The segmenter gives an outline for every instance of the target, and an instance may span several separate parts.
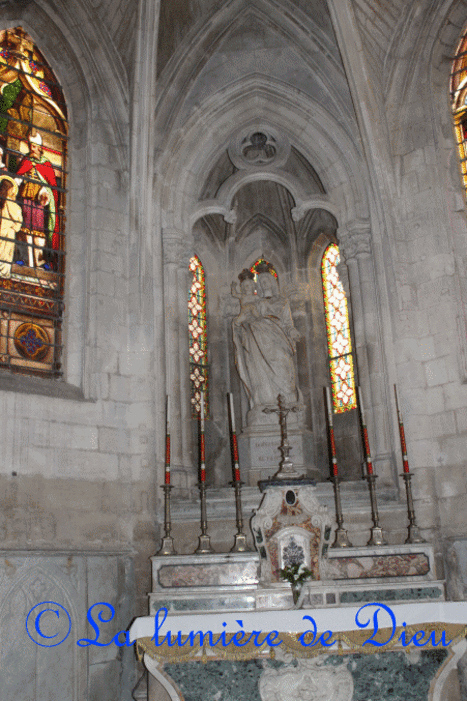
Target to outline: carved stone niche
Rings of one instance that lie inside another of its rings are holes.
[[[262,674],[259,684],[260,697],[262,701],[309,701],[351,701],[353,694],[353,679],[345,664],[337,666],[323,665],[323,660],[307,659],[297,659],[297,666],[287,665],[279,669],[267,668]]]
[[[287,480],[283,484],[267,486],[261,505],[251,521],[253,535],[257,549],[260,555],[260,585],[264,585],[284,583],[280,576],[280,569],[298,563],[302,563],[313,572],[314,580],[321,579],[320,573],[323,569],[322,562],[328,550],[331,531],[331,521],[325,506],[321,506],[314,495],[315,487],[309,484],[302,484],[305,480]]]

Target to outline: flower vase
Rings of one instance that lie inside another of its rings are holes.
[[[302,584],[300,583],[291,583],[292,594],[293,598],[293,608],[299,608],[299,605],[298,605],[302,589]]]

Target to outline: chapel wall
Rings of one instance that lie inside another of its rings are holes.
[[[392,79],[388,86],[386,103],[393,178],[391,188],[395,288],[389,291],[393,313],[394,347],[398,383],[409,448],[409,458],[416,474],[413,481],[419,522],[440,530],[440,537],[450,539],[465,533],[465,502],[467,485],[465,477],[466,415],[467,397],[465,366],[465,242],[466,238],[465,195],[462,189],[450,111],[449,96],[450,56],[454,56],[461,29],[466,20],[465,9],[453,3],[444,16],[431,13],[428,7],[413,20],[404,22],[399,42],[389,57],[387,70]],[[412,50],[416,39],[417,51]]]
[[[0,442],[3,458],[0,478],[2,542],[8,550],[60,550],[78,556],[83,551],[114,551],[136,555],[136,572],[140,612],[145,612],[149,575],[145,559],[154,553],[154,482],[153,387],[148,378],[148,352],[130,334],[129,294],[131,290],[129,263],[128,125],[127,88],[118,78],[120,59],[101,33],[94,17],[78,7],[69,8],[79,29],[73,30],[70,16],[31,4],[17,8],[1,8],[0,23],[2,27],[20,26],[31,33],[62,83],[69,111],[70,136],[66,234],[66,281],[64,327],[63,380],[57,380],[2,373],[0,380],[0,402],[5,420]],[[98,64],[91,64],[86,42],[78,42],[82,31],[95,46]],[[104,48],[112,55],[113,63],[106,59]]]

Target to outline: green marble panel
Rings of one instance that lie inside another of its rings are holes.
[[[381,590],[367,590],[342,592],[340,595],[340,603],[352,603],[373,602],[388,601],[411,600],[436,599],[442,597],[443,593],[439,587],[428,587],[424,588],[391,589]]]
[[[390,652],[367,655],[330,656],[323,660],[325,664],[337,665],[346,664],[353,677],[354,685],[353,701],[427,701],[431,682],[448,655],[447,649],[420,651],[418,659],[410,658],[403,652]],[[260,676],[267,665],[278,669],[285,663],[273,661],[250,660],[250,661],[229,661],[193,662],[181,664],[166,664],[163,669],[175,682],[183,695],[184,701],[261,701],[258,689]]]
[[[355,655],[344,658],[348,665],[349,670],[353,676],[354,690],[352,701],[427,701],[430,684],[441,666],[446,659],[448,654],[446,649],[421,651],[418,661],[409,658],[405,652],[390,652],[367,655]],[[341,664],[343,657],[332,656],[328,659],[327,664]]]
[[[255,607],[255,601],[254,597],[248,596],[241,596],[237,597],[229,595],[229,598],[183,599],[177,599],[154,602],[152,607],[155,614],[161,608],[167,608],[169,612],[207,611],[232,610],[253,610]]]
[[[163,669],[176,683],[182,692],[184,701],[261,701],[258,687],[260,677],[263,671],[263,663],[259,660],[237,662],[221,661],[202,663],[195,662],[182,664],[166,664]]]

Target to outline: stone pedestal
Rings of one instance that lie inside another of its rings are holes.
[[[279,425],[267,427],[247,427],[238,438],[238,442],[240,461],[244,475],[248,469],[247,485],[256,486],[259,481],[272,477],[279,469],[279,463],[282,458],[279,448],[281,440]],[[319,469],[310,466],[314,465],[313,452],[312,433],[304,429],[288,430],[288,440],[292,448],[290,454],[296,472],[300,475],[313,478],[320,478]]]

